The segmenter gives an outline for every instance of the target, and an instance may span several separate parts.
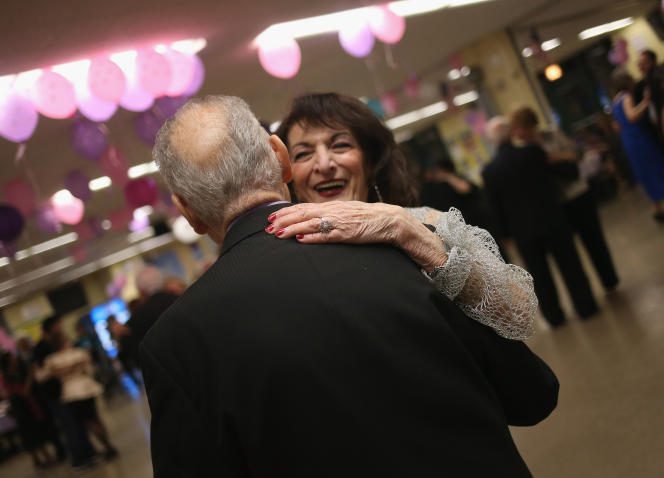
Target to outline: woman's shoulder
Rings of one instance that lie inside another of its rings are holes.
[[[447,213],[438,210],[430,207],[425,206],[423,207],[416,207],[404,208],[408,213],[417,219],[422,222],[433,224],[438,222],[445,217]]]

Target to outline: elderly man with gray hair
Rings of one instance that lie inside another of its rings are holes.
[[[190,101],[159,130],[153,156],[173,193],[175,203],[199,234],[206,233],[223,246],[219,259],[171,306],[145,337],[141,347],[141,359],[152,415],[152,459],[155,477],[227,477],[316,478],[351,476],[531,476],[509,435],[508,424],[531,425],[545,418],[556,405],[558,384],[551,370],[521,342],[503,339],[490,329],[470,320],[425,278],[416,264],[395,248],[379,245],[326,244],[311,246],[292,240],[278,240],[265,232],[268,216],[288,204],[291,169],[288,151],[280,139],[265,132],[242,99],[219,96]]]

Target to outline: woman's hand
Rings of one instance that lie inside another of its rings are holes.
[[[358,201],[335,201],[323,203],[305,203],[283,208],[271,215],[268,219],[271,224],[266,228],[266,232],[282,239],[295,237],[299,242],[310,244],[323,243],[351,243],[356,244],[379,243],[394,245],[404,250],[419,266],[428,271],[445,263],[448,258],[442,240],[400,207],[381,203],[366,203]],[[322,218],[330,223],[334,229],[327,233],[319,232]]]

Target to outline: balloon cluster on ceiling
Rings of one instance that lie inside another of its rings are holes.
[[[404,18],[392,11],[388,5],[380,5],[319,17],[320,22],[327,22],[333,25],[340,24],[338,28],[334,27],[333,31],[337,32],[341,47],[350,55],[359,58],[367,57],[371,52],[377,39],[389,45],[398,43],[404,36],[406,24]],[[290,24],[281,24],[268,29],[256,38],[255,43],[258,49],[258,57],[261,65],[266,72],[275,77],[282,79],[290,79],[298,74],[301,64],[301,51],[294,35],[289,32]]]
[[[14,142],[21,143],[27,141],[35,131],[40,113],[47,118],[62,119],[73,117],[77,110],[82,116],[94,122],[108,121],[120,107],[134,112],[143,112],[151,108],[159,97],[187,97],[197,92],[204,80],[204,66],[196,52],[204,46],[205,39],[179,41],[168,45],[156,45],[151,47],[111,54],[6,76],[0,77],[0,136]]]
[[[71,126],[71,146],[77,154],[96,163],[108,180],[123,189],[126,204],[133,209],[155,204],[160,197],[156,181],[150,177],[128,178],[129,165],[120,151],[109,143],[108,129],[101,123],[110,119],[120,107],[140,113],[133,120],[138,138],[152,146],[160,125],[201,88],[204,78],[204,66],[196,54],[204,45],[205,40],[186,40],[174,43],[118,53],[21,73],[0,78],[0,136],[17,143],[26,142],[35,131],[40,115],[56,119],[75,118]],[[32,218],[39,229],[47,233],[60,233],[63,224],[73,226],[80,239],[100,235],[103,221],[93,217],[84,220],[86,202],[92,198],[90,177],[76,168],[65,175],[64,188],[42,203],[38,201],[39,194],[31,181],[17,178],[6,183],[3,189],[4,203],[0,205],[0,244],[7,254],[25,229],[26,220]],[[114,229],[123,229],[136,218],[136,212],[123,208],[109,214],[108,219]]]

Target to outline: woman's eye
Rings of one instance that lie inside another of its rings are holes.
[[[311,154],[309,153],[311,152],[304,151],[296,153],[293,157],[293,161],[296,161],[304,159]]]
[[[340,143],[335,143],[333,146],[334,149],[348,149],[352,147],[353,146],[349,143],[343,142],[338,142]]]

